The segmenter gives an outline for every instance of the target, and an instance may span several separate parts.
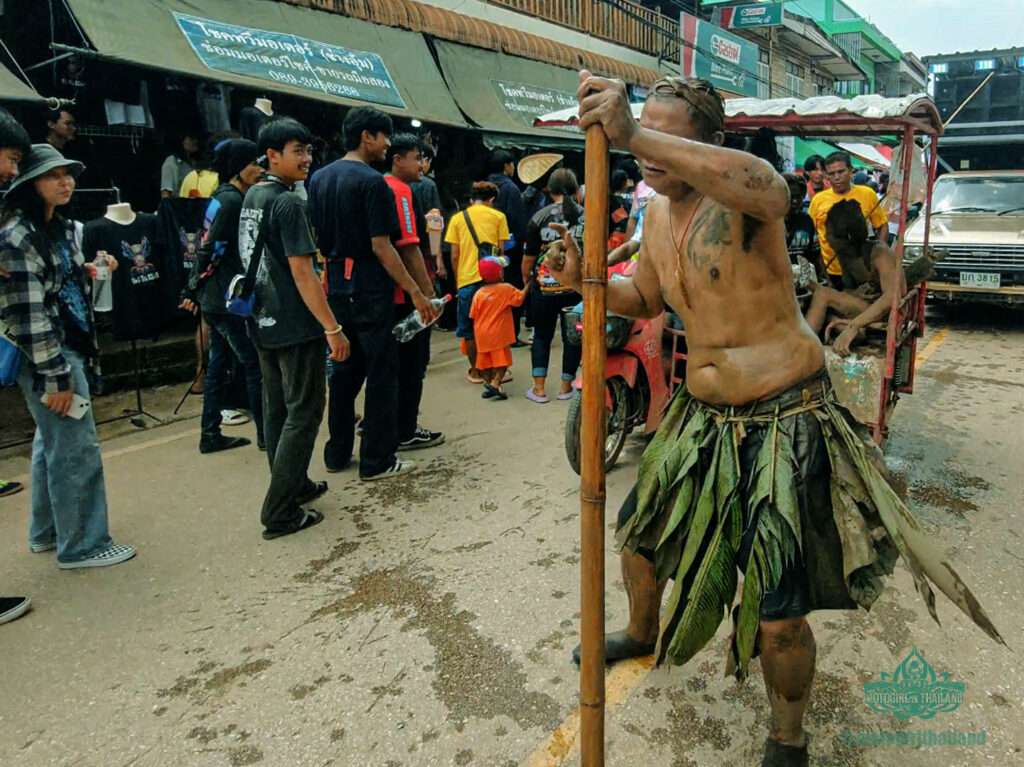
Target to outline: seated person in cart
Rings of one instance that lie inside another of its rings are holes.
[[[853,287],[844,292],[812,282],[813,296],[806,315],[807,322],[814,331],[821,334],[831,313],[846,320],[845,327],[832,344],[833,350],[841,356],[847,356],[853,343],[864,328],[872,323],[887,319],[895,297],[901,298],[906,292],[906,282],[903,271],[891,249],[884,243],[869,238],[867,223],[857,201],[845,200],[836,203],[828,212],[826,220],[826,236],[842,267],[845,283]]]

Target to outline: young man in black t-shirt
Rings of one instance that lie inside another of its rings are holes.
[[[194,313],[201,307],[204,321],[209,330],[209,348],[204,385],[199,450],[204,454],[249,445],[248,438],[224,436],[221,431],[221,407],[228,380],[233,357],[237,358],[244,371],[248,402],[256,428],[258,447],[265,449],[262,412],[262,378],[257,351],[251,339],[244,318],[227,312],[225,298],[232,278],[243,271],[239,251],[238,233],[240,216],[245,194],[264,174],[258,163],[258,147],[254,142],[243,139],[225,141],[217,150],[215,164],[222,182],[206,207],[204,236],[182,295],[181,307]]]
[[[323,411],[325,395],[325,339],[333,361],[342,362],[349,354],[349,342],[326,301],[316,269],[317,250],[304,202],[293,190],[294,183],[306,179],[312,159],[309,130],[293,119],[281,118],[267,123],[260,131],[258,146],[268,165],[267,179],[247,190],[239,221],[239,250],[243,266],[248,267],[251,258],[260,257],[255,283],[255,336],[264,383],[264,432],[272,476],[261,514],[267,540],[303,530],[322,521],[324,515],[302,506],[327,491],[327,482],[314,483],[306,476]],[[261,252],[255,252],[261,229],[264,237]]]
[[[330,437],[323,454],[328,471],[341,471],[351,463],[354,441],[354,402],[365,381],[366,387],[363,428],[359,459],[359,475],[364,481],[395,477],[415,470],[415,462],[397,459],[399,445],[398,422],[399,370],[397,342],[393,336],[395,288],[408,294],[413,305],[427,321],[433,320],[433,287],[427,277],[422,258],[407,249],[400,255],[392,242],[401,238],[394,195],[381,174],[368,164],[385,160],[392,128],[391,118],[374,108],[361,107],[350,110],[343,124],[347,155],[316,172],[308,185],[310,210],[321,250],[327,260],[328,291],[330,306],[348,331],[353,351],[347,362],[332,366],[328,419]]]

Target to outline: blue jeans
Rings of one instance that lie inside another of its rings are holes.
[[[473,300],[477,292],[486,284],[482,281],[460,287],[457,292],[457,321],[456,336],[469,341],[474,340],[473,322],[470,315]]]
[[[582,346],[570,343],[567,339],[566,320],[562,310],[576,305],[582,297],[576,292],[546,294],[535,289],[532,296],[531,314],[533,321],[534,333],[531,351],[532,377],[547,378],[551,348],[556,326],[560,324],[562,343],[562,381],[572,381],[575,377],[582,359]]]
[[[262,404],[262,377],[259,360],[256,349],[248,334],[244,318],[233,315],[206,314],[205,319],[210,329],[208,362],[204,384],[201,428],[203,436],[215,437],[220,434],[222,397],[227,381],[232,351],[244,368],[249,406],[252,413],[258,436],[262,439],[263,429]]]
[[[18,382],[36,426],[32,452],[32,482],[29,544],[48,544],[56,542],[58,562],[72,562],[88,558],[110,547],[113,543],[108,532],[107,506],[103,468],[92,409],[83,418],[61,417],[46,408],[40,400],[43,392],[34,390],[32,365],[25,362],[22,367]],[[62,353],[71,366],[73,390],[80,396],[90,398],[84,359],[65,348]]]

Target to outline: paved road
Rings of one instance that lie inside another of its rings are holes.
[[[566,403],[537,406],[521,398],[529,357],[516,352],[514,397],[504,404],[481,401],[441,335],[424,405],[424,423],[449,433],[447,445],[420,454],[426,470],[409,482],[360,485],[352,472],[330,476],[331,490],[318,506],[328,519],[311,532],[269,543],[259,538],[258,509],[267,478],[263,457],[253,448],[210,456],[198,455],[195,419],[104,441],[114,534],[141,549],[136,561],[106,571],[58,572],[50,556],[28,554],[24,537],[26,495],[0,501],[0,591],[32,594],[37,609],[1,630],[0,764],[25,766],[123,767],[257,765],[284,767],[458,765],[547,767],[579,761],[572,749],[577,676],[568,654],[578,637],[577,479],[567,468],[560,443]],[[815,764],[848,767],[1022,764],[1022,676],[1017,656],[994,645],[940,597],[941,627],[933,625],[902,568],[871,614],[833,613],[814,616],[819,662],[809,720]],[[919,392],[899,405],[888,459],[938,544],[949,550],[1011,644],[1018,645],[1024,622],[1017,609],[1024,558],[1021,531],[1024,394],[1024,337],[1021,316],[981,313],[933,316],[928,358],[919,370]],[[768,713],[758,670],[744,687],[722,677],[723,634],[686,668],[649,670],[644,664],[622,667],[610,675],[608,765],[757,765]],[[967,685],[964,704],[955,712],[906,723],[868,711],[861,684],[893,669],[915,645],[936,669]],[[985,730],[987,744],[972,748],[857,748],[842,740],[843,731]],[[610,514],[629,488],[641,446],[633,442],[609,480]],[[608,623],[622,623],[625,604],[614,552],[608,547]],[[24,474],[24,457],[0,455],[0,475]],[[312,476],[324,476],[317,458]]]

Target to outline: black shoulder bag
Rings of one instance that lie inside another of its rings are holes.
[[[468,209],[461,211],[466,222],[469,232],[474,243],[478,250],[478,258],[482,259],[490,257],[494,257],[496,245],[489,243],[481,243],[477,235],[473,224],[471,218],[468,213]]]

